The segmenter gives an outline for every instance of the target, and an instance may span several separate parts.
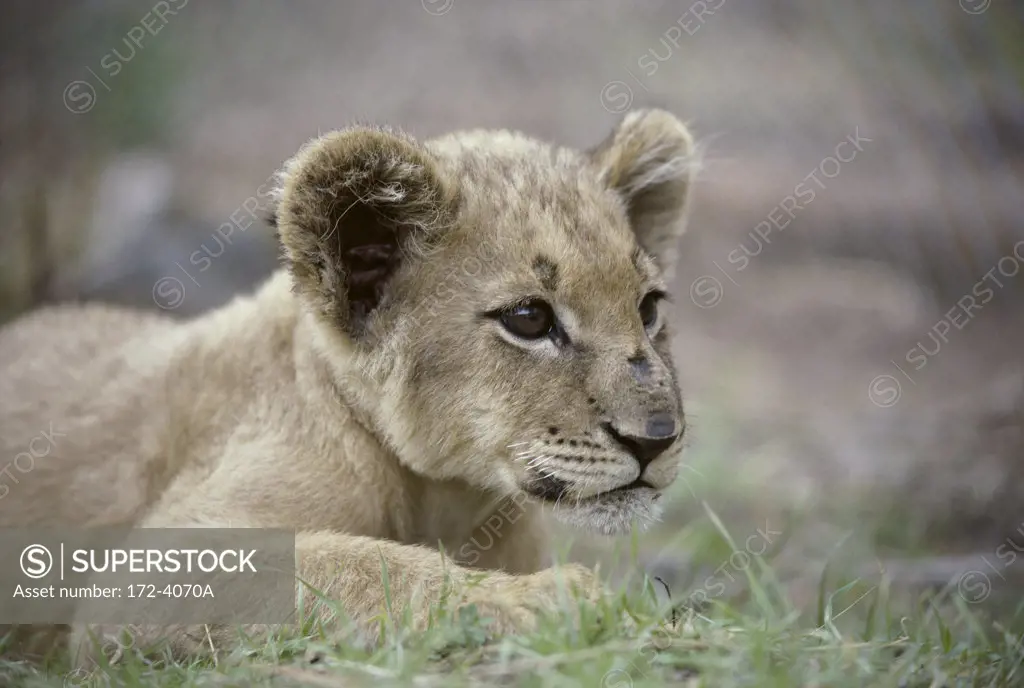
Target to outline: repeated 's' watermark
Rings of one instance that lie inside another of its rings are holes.
[[[100,58],[97,66],[102,76],[91,66],[84,67],[92,79],[76,79],[66,85],[63,92],[63,103],[68,110],[75,114],[83,114],[92,110],[98,99],[97,86],[102,86],[108,93],[112,91],[111,83],[144,48],[166,27],[170,20],[188,4],[189,0],[159,0],[140,18],[139,22],[131,27],[122,38],[121,44],[114,47]]]
[[[435,16],[441,16],[447,14],[452,8],[454,6],[455,0],[421,0],[422,8],[428,13]]]
[[[963,295],[926,332],[924,337],[909,348],[903,357],[903,365],[895,360],[889,361],[899,376],[894,373],[885,373],[875,376],[868,385],[868,397],[874,405],[887,409],[897,404],[902,397],[903,391],[902,382],[908,382],[916,387],[915,374],[922,370],[941,353],[944,346],[949,343],[951,334],[964,329],[995,297],[998,291],[1003,289],[1020,274],[1024,263],[1024,240],[1016,243],[1009,254],[1003,256]]]
[[[657,46],[653,45],[636,59],[636,69],[647,78],[654,77],[661,64],[670,60],[686,38],[694,36],[724,5],[727,0],[696,0],[661,34]],[[600,93],[600,101],[603,108],[611,114],[622,114],[632,106],[634,98],[633,87],[626,80],[613,80],[604,85]],[[650,90],[643,80],[628,66],[625,70],[632,82],[644,91]]]
[[[244,200],[217,229],[212,232],[208,240],[204,240],[197,249],[188,256],[188,263],[193,269],[188,269],[179,262],[174,262],[179,270],[196,289],[200,288],[201,284],[197,277],[211,268],[215,260],[221,257],[238,237],[234,233],[243,234],[252,226],[261,222],[263,216],[271,206],[273,189],[277,174],[275,172],[258,187],[255,193]],[[183,304],[187,295],[186,283],[175,274],[161,276],[153,285],[152,292],[154,303],[163,310],[175,310]]]
[[[788,227],[799,214],[818,198],[819,194],[828,189],[829,183],[840,175],[845,166],[853,162],[872,140],[861,134],[857,126],[854,131],[836,145],[831,154],[822,158],[808,174],[794,186],[792,193],[788,194],[772,207],[765,216],[748,234],[750,241],[749,248],[745,239],[724,257],[729,270],[716,260],[711,262],[726,280],[736,287],[740,286],[737,277]],[[724,283],[714,274],[707,274],[697,277],[690,285],[690,297],[694,304],[703,309],[712,308],[722,301],[725,291]]]
[[[991,5],[992,0],[959,0],[959,5],[963,11],[969,14],[976,15],[981,14],[987,11]]]
[[[1006,581],[1006,577],[1003,572],[1015,563],[1019,554],[1024,554],[1024,522],[1016,530],[1016,535],[1009,536],[995,548],[993,555],[999,561],[999,565],[994,564],[987,556],[982,556],[981,560],[985,566],[985,570],[977,569],[966,571],[959,578],[957,584],[957,590],[962,599],[968,603],[973,604],[984,602],[992,594],[993,584],[989,572],[1001,581]],[[1020,536],[1020,543],[1015,537]]]

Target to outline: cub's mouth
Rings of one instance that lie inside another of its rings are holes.
[[[556,504],[563,500],[570,501],[574,504],[580,504],[598,502],[619,495],[646,488],[661,496],[654,487],[642,478],[638,478],[629,484],[619,486],[612,489],[582,498],[578,500],[571,496],[571,484],[554,476],[543,476],[524,486],[524,490],[530,495],[545,502]]]
[[[659,519],[660,509],[657,503],[662,494],[648,482],[639,478],[630,483],[602,492],[585,497],[573,497],[571,484],[554,476],[543,476],[523,487],[525,492],[536,499],[550,505],[555,516],[560,520],[572,526],[609,535],[627,533],[634,524],[646,525]]]
[[[613,495],[622,492],[627,492],[638,489],[644,488],[655,491],[656,496],[660,496],[660,494],[653,485],[642,479],[638,478],[631,483],[598,494],[590,498],[600,498],[609,495]]]

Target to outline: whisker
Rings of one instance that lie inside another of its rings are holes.
[[[546,463],[550,461],[553,457],[545,455],[539,455],[531,460],[527,465],[528,468],[535,468],[543,466]]]

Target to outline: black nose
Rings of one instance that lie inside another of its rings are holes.
[[[642,436],[621,434],[609,423],[604,424],[605,429],[611,437],[625,447],[638,460],[641,475],[649,464],[672,445],[678,437],[675,420],[670,414],[658,413],[651,416],[648,420],[645,427],[646,435]]]

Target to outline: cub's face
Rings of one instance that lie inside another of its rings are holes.
[[[471,132],[421,144],[403,135],[359,128],[330,135],[309,144],[285,169],[276,220],[297,287],[329,340],[346,353],[333,356],[344,393],[367,413],[390,446],[410,468],[428,477],[460,480],[498,494],[524,493],[548,504],[567,522],[607,533],[623,532],[633,521],[654,519],[658,497],[677,475],[686,420],[669,348],[666,278],[684,222],[693,156],[691,138],[679,120],[659,110],[630,114],[600,146],[586,153],[557,149],[509,132]]]

